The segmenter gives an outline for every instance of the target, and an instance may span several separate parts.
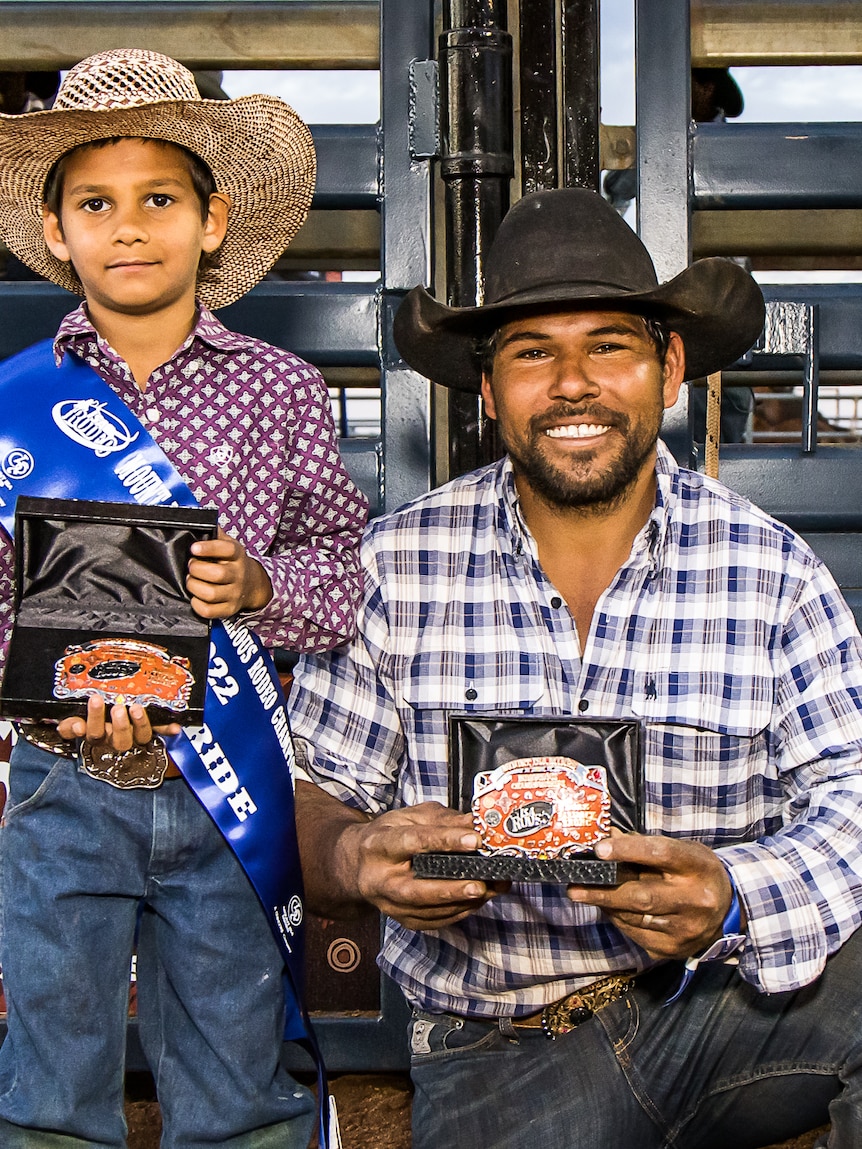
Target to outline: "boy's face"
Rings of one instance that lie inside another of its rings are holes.
[[[44,212],[44,235],[49,250],[60,260],[71,261],[84,287],[89,308],[131,315],[144,315],[193,306],[199,261],[203,252],[214,252],[223,240],[227,228],[228,198],[221,193],[211,196],[207,218],[203,220],[200,200],[195,190],[186,158],[180,149],[169,143],[130,137],[104,146],[84,148],[69,156],[65,169],[59,217],[46,208]]]

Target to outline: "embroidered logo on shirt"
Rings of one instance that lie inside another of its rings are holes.
[[[655,682],[653,678],[648,678],[645,683],[644,695],[647,700],[657,700],[657,691]]]
[[[219,445],[212,447],[208,455],[208,461],[211,465],[221,467],[226,466],[233,460],[234,454],[234,448],[229,444],[224,443]]]
[[[123,421],[106,409],[107,404],[94,399],[62,400],[52,407],[52,417],[55,423],[64,434],[75,442],[92,450],[99,459],[126,449],[138,436],[138,432],[132,434]]]

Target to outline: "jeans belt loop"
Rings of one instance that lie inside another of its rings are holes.
[[[559,1000],[545,1006],[541,1011],[523,1018],[512,1019],[513,1029],[541,1029],[546,1038],[551,1040],[570,1032],[604,1007],[626,995],[634,983],[634,977],[629,975],[611,975],[589,984]]]

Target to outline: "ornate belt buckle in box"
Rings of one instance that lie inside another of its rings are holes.
[[[98,693],[109,707],[122,697],[126,704],[160,705],[176,712],[187,710],[193,679],[188,658],[170,655],[164,647],[134,639],[112,638],[69,646],[54,666],[54,696],[59,699],[82,698]]]
[[[585,765],[567,757],[554,756],[517,759],[475,777],[472,810],[474,826],[482,841],[480,852],[486,855],[509,855],[542,859],[562,858],[592,851],[598,842],[609,835],[611,823],[610,801],[605,767],[596,765]]]

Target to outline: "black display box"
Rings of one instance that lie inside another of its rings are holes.
[[[612,824],[623,831],[643,831],[643,739],[639,721],[522,717],[497,714],[460,713],[449,716],[449,806],[462,813],[471,811],[474,777],[521,758],[565,756],[587,765],[600,765],[606,767]],[[600,859],[590,852],[562,858],[542,859],[473,853],[419,854],[413,858],[413,870],[416,877],[573,883],[588,885],[616,885],[634,875],[635,868]]]
[[[140,506],[132,504],[19,496],[16,507],[15,526],[16,613],[0,696],[0,717],[54,719],[86,714],[88,690],[95,688],[111,693],[127,682],[143,689],[152,724],[202,722],[209,652],[210,622],[194,614],[185,584],[191,543],[217,537],[217,513],[214,509]]]

